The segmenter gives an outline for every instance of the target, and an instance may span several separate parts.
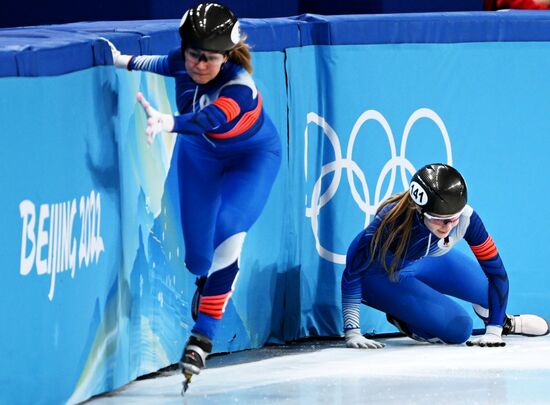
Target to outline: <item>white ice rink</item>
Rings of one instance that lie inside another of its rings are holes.
[[[155,377],[133,382],[115,392],[94,398],[86,403],[92,405],[115,404],[302,404],[347,404],[446,404],[550,404],[550,336],[535,338],[513,336],[506,338],[507,346],[503,348],[489,348],[424,344],[405,338],[379,339],[387,344],[384,349],[346,349],[340,340],[310,342],[214,356],[209,359],[208,366],[199,376],[195,376],[184,398],[180,396],[182,376],[176,370],[162,373]]]

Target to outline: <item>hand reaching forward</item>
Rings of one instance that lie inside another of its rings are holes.
[[[147,142],[151,145],[154,141],[155,136],[162,132],[172,132],[174,125],[174,117],[169,114],[164,114],[160,112],[153,108],[147,100],[146,100],[141,92],[138,92],[136,98],[143,108],[147,116],[147,129],[146,127]]]
[[[132,55],[125,55],[120,52],[112,42],[107,39],[103,37],[99,38],[104,41],[109,45],[112,55],[113,63],[117,68],[121,68],[128,69],[128,65],[132,57]]]
[[[383,348],[385,345],[379,342],[365,338],[361,333],[359,329],[349,329],[351,330],[346,330],[345,334],[346,346],[349,348],[369,348],[374,349]]]
[[[486,327],[486,333],[479,337],[475,338],[471,338],[465,343],[469,346],[492,347],[502,347],[506,345],[501,336],[502,334],[502,327],[490,325]]]

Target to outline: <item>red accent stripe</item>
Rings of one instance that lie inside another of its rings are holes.
[[[469,246],[478,260],[487,260],[492,258],[498,255],[498,251],[495,245],[493,240],[489,234],[487,238],[482,244],[475,246]]]
[[[258,103],[255,109],[247,112],[241,118],[238,122],[231,130],[224,133],[207,133],[208,136],[217,139],[226,139],[234,137],[240,135],[248,130],[257,120],[261,113],[262,107],[262,100],[260,95],[258,92]]]
[[[199,308],[199,312],[209,315],[216,319],[221,319],[228,301],[232,294],[232,290],[224,294],[213,296],[201,296]]]
[[[222,110],[225,115],[228,123],[235,118],[240,114],[240,107],[238,103],[234,100],[230,98],[226,97],[220,97],[212,103]]]

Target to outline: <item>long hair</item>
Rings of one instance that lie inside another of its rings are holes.
[[[380,260],[383,267],[388,274],[390,281],[394,282],[397,281],[396,269],[399,263],[405,253],[410,240],[413,222],[416,211],[416,206],[409,195],[408,191],[396,194],[384,201],[377,210],[377,215],[387,204],[396,203],[384,217],[374,233],[371,241],[370,250],[371,262],[377,258]],[[389,251],[390,247],[394,248],[392,261],[388,264],[386,261],[386,256]]]
[[[250,47],[245,41],[247,36],[243,36],[241,40],[237,43],[238,44],[227,53],[228,57],[232,62],[240,65],[251,74],[253,71],[252,61],[252,57],[250,51]]]

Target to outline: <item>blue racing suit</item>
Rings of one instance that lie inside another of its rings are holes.
[[[370,224],[352,242],[347,253],[346,265],[341,282],[344,330],[360,328],[359,315],[361,302],[386,313],[406,326],[411,335],[422,340],[462,343],[470,337],[472,330],[472,320],[468,314],[450,295],[488,309],[488,315],[484,322],[490,325],[503,326],[509,290],[508,277],[496,247],[477,213],[468,204],[461,215],[458,223],[445,239],[438,238],[426,227],[420,214],[415,215],[411,236],[403,258],[398,265],[396,282],[391,282],[378,257],[371,261],[370,244],[375,231],[394,204],[388,204],[378,213]],[[466,241],[475,255],[477,262],[463,253],[450,249],[462,239]],[[386,263],[391,263],[392,255],[391,251],[386,258]]]
[[[239,271],[238,260],[246,234],[262,212],[281,164],[281,146],[278,133],[272,122],[263,110],[261,97],[250,74],[240,65],[228,61],[223,64],[218,75],[207,84],[196,84],[185,71],[185,63],[179,48],[164,56],[136,56],[131,59],[128,66],[129,70],[143,70],[175,78],[176,92],[176,102],[179,114],[175,116],[174,131],[182,135],[177,138],[174,154],[179,175],[179,188],[181,199],[181,216],[185,247],[185,260],[187,268],[196,276],[208,276],[201,295],[198,318],[192,330],[212,339],[232,292]]]

